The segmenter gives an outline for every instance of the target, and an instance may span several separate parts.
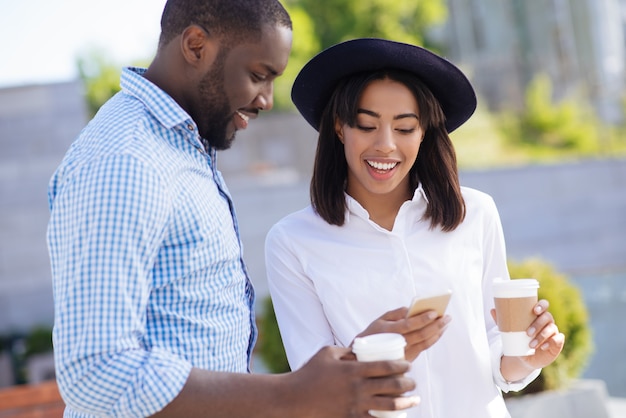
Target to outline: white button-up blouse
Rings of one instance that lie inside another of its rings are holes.
[[[408,305],[415,296],[428,295],[442,288],[452,289],[452,296],[447,311],[452,321],[438,342],[416,358],[409,373],[417,384],[416,392],[421,398],[421,404],[409,411],[409,418],[467,418],[509,417],[500,390],[521,390],[540,373],[535,372],[521,382],[506,382],[500,373],[501,343],[499,332],[489,310],[494,306],[491,285],[495,278],[509,278],[503,232],[495,203],[489,195],[470,188],[461,188],[467,209],[465,220],[452,232],[442,232],[439,228],[431,229],[429,221],[422,220],[428,201],[420,186],[411,200],[403,203],[391,232],[370,221],[367,211],[356,201],[346,194],[347,208],[345,224],[340,227],[328,224],[309,207],[289,215],[273,226],[266,239],[266,265],[270,291],[289,362],[293,370],[299,368],[322,347],[328,345],[349,346],[357,334],[385,312]]]

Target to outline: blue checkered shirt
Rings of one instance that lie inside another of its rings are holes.
[[[221,175],[215,166],[216,150],[204,151],[194,122],[170,96],[142,77],[143,69],[125,68],[121,78],[122,91],[105,104],[72,145],[49,183],[49,204],[51,215],[47,234],[52,272],[55,309],[54,342],[57,380],[66,405],[65,417],[115,416],[120,417],[139,417],[156,413],[175,398],[184,385],[192,367],[217,371],[248,372],[252,348],[256,338],[253,308],[254,294],[242,257],[242,247],[232,201]]]

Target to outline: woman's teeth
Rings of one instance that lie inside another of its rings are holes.
[[[378,170],[385,171],[387,171],[392,169],[399,163],[395,162],[389,163],[384,163],[372,161],[366,161],[368,165]]]

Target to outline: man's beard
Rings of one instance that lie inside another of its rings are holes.
[[[235,134],[227,138],[227,129],[228,125],[232,120],[232,113],[230,109],[230,104],[224,86],[224,64],[225,58],[220,51],[211,70],[205,76],[198,87],[199,93],[202,98],[203,102],[202,110],[204,119],[203,129],[200,133],[203,144],[207,150],[209,146],[217,150],[225,150],[231,147]]]

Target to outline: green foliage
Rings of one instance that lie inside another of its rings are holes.
[[[528,160],[527,154],[520,152],[519,147],[515,147],[505,139],[505,135],[499,127],[499,120],[494,113],[489,112],[479,99],[479,104],[476,111],[466,123],[449,135],[455,147],[458,165],[461,170],[501,167],[508,167],[525,164]]]
[[[33,355],[50,353],[53,351],[52,330],[51,326],[42,325],[33,328],[28,333],[18,332],[14,332],[0,336],[0,354],[4,351],[10,356],[14,383],[17,384],[23,384],[28,382],[27,370],[26,368],[28,359]]]
[[[50,327],[40,326],[41,327],[36,327],[25,337],[25,350],[24,357],[26,358],[33,355],[47,353],[53,351],[52,330]]]
[[[559,329],[565,336],[565,343],[562,353],[554,362],[544,369],[538,378],[522,391],[516,394],[530,393],[566,387],[571,380],[580,377],[586,366],[593,350],[592,338],[587,309],[579,289],[563,274],[557,272],[550,264],[538,259],[529,259],[522,262],[509,261],[508,265],[511,278],[536,278],[540,284],[538,295],[539,299],[546,299],[550,304],[549,311],[553,315],[555,322]]]
[[[83,54],[77,60],[77,66],[80,78],[83,83],[85,98],[86,98],[90,117],[94,116],[95,114],[104,103],[120,90],[120,76],[123,65],[118,64],[111,60],[103,50],[94,49]],[[128,65],[145,67],[149,63],[145,60],[139,60]]]
[[[599,152],[602,144],[602,135],[599,122],[593,110],[582,101],[575,98],[568,98],[554,104],[552,100],[552,83],[546,75],[537,75],[528,86],[526,93],[524,110],[518,114],[508,113],[503,113],[502,117],[503,127],[509,140],[516,145],[533,152],[545,155],[555,154],[561,156],[569,154],[578,156],[591,155]]]
[[[257,322],[259,332],[259,336],[255,350],[265,365],[271,373],[281,373],[290,371],[290,367],[288,363],[272,303],[271,299],[268,295],[262,302],[262,313]]]
[[[424,45],[426,37],[426,31],[436,25],[444,22],[447,16],[447,8],[444,0],[420,0],[391,2],[387,0],[284,0],[287,7],[298,6],[307,12],[314,23],[314,29],[323,49],[339,42],[358,37],[381,37]]]
[[[289,62],[282,76],[277,78],[274,84],[274,108],[277,110],[293,110],[295,108],[291,100],[291,88],[297,75],[300,70],[310,58],[320,51],[320,46],[319,41],[315,34],[314,23],[306,11],[297,5],[290,6],[287,3],[286,7],[292,19],[293,27],[293,42]]]
[[[93,50],[78,58],[77,63],[80,78],[83,83],[90,117],[92,117],[105,102],[120,90],[120,80],[121,68],[113,64],[102,51]]]

